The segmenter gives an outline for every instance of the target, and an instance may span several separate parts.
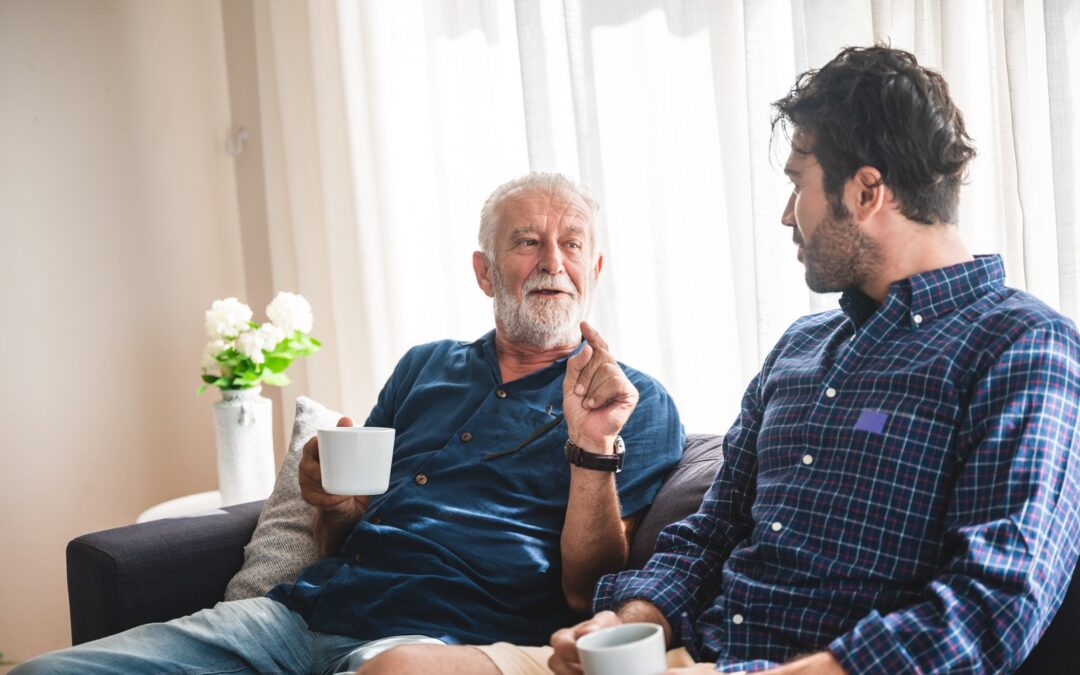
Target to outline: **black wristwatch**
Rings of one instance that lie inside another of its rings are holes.
[[[624,444],[621,436],[616,436],[614,443],[614,454],[601,454],[590,452],[578,446],[568,439],[564,447],[564,454],[566,461],[573,465],[586,469],[618,473],[622,469],[624,453]]]

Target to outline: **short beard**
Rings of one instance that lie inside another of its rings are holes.
[[[552,275],[534,274],[527,279],[522,288],[523,299],[519,301],[505,285],[496,265],[491,264],[496,323],[506,332],[505,337],[512,342],[532,345],[543,350],[576,344],[581,340],[580,323],[587,316],[591,301],[591,284],[580,296],[564,276],[562,284]],[[572,292],[574,295],[559,295],[554,298],[542,299],[528,295],[529,290],[538,287],[554,287]]]
[[[840,292],[862,287],[879,269],[882,257],[880,247],[856,226],[849,211],[841,205],[839,209],[831,208],[829,214],[816,226],[812,240],[803,244],[803,254],[806,284],[812,291],[820,293]]]

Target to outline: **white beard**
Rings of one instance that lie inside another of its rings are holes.
[[[560,346],[575,344],[581,340],[580,322],[586,318],[591,304],[591,285],[580,295],[567,277],[533,273],[523,284],[521,302],[505,286],[496,266],[492,265],[492,275],[496,321],[511,341],[529,344],[545,350]],[[532,294],[528,292],[540,288],[558,289],[565,292],[557,295],[547,296]]]

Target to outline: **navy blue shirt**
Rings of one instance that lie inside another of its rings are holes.
[[[506,453],[560,415],[566,358],[510,383],[502,383],[492,332],[474,342],[443,341],[415,347],[404,356],[380,394],[366,425],[396,428],[395,451],[388,492],[373,497],[368,511],[343,544],[340,554],[308,567],[294,585],[278,585],[269,595],[304,616],[312,630],[369,639],[406,634],[425,634],[452,643],[513,642],[519,644],[545,644],[554,630],[575,621],[562,593],[560,543],[571,475],[562,450],[568,433],[563,421],[514,452]],[[660,384],[638,371],[621,366],[640,394],[640,401],[621,434],[626,444],[624,468],[615,478],[624,517],[650,504],[665,476],[681,455],[684,437],[674,403]]]

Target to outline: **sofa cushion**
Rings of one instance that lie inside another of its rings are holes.
[[[665,480],[656,496],[652,505],[638,526],[630,542],[628,568],[641,568],[653,553],[659,532],[669,524],[681,520],[697,510],[705,493],[723,462],[723,436],[711,434],[688,434],[680,461]]]
[[[298,479],[298,467],[304,445],[319,429],[335,426],[342,415],[306,397],[299,397],[296,402],[296,411],[291,441],[277,477],[273,491],[262,507],[254,534],[244,550],[244,562],[242,568],[230,581],[225,591],[225,600],[235,600],[263,596],[278,583],[292,583],[303,569],[317,560],[312,528],[313,508],[301,498]]]

